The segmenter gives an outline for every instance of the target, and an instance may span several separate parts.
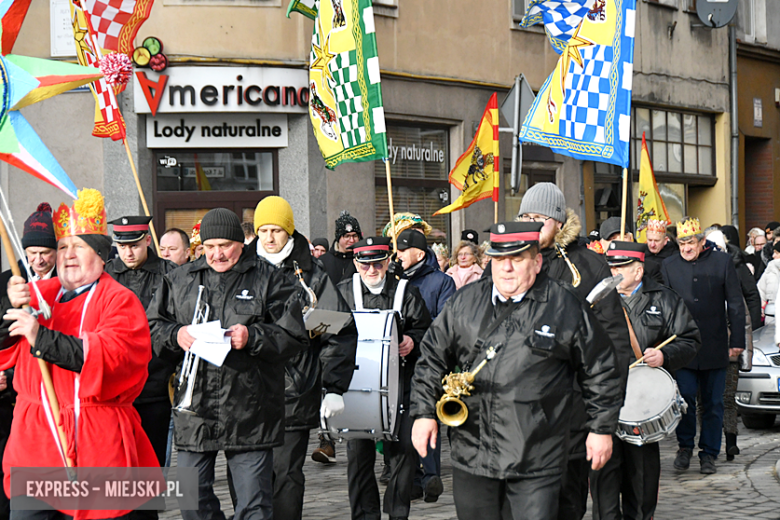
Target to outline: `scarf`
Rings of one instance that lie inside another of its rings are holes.
[[[283,262],[292,252],[294,239],[290,236],[285,246],[277,253],[269,253],[265,251],[260,240],[258,238],[257,251],[258,256],[262,257],[275,266],[280,267]]]

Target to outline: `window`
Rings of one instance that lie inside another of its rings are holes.
[[[220,207],[231,209],[244,221],[252,221],[255,206],[265,196],[278,194],[278,168],[277,151],[268,149],[242,150],[228,150],[210,149],[198,151],[188,150],[155,150],[153,156],[155,203],[154,216],[157,229],[162,230],[172,227],[178,227],[190,233],[193,225],[210,209]]]
[[[641,155],[642,136],[644,132],[656,177],[677,177],[681,175],[693,176],[698,175],[714,176],[714,124],[712,115],[688,113],[635,107],[632,122],[632,169],[638,172]]]
[[[646,3],[662,5],[674,8],[678,8],[678,0],[645,0]]]
[[[448,243],[450,220],[448,215],[433,216],[434,212],[449,204],[450,186],[448,180],[449,169],[448,150],[448,129],[437,127],[414,127],[387,125],[388,151],[393,183],[394,212],[411,212],[419,215],[432,226],[433,230],[427,238],[429,243]],[[376,161],[375,172],[376,185],[375,198],[376,234],[381,236],[384,226],[391,220],[387,192],[385,166],[382,161]]]
[[[738,36],[743,42],[764,44],[767,43],[766,12],[766,0],[739,0],[737,12],[737,24]]]
[[[512,10],[513,21],[517,22],[519,23],[523,18],[528,8],[528,4],[529,4],[531,0],[512,0],[513,12]]]

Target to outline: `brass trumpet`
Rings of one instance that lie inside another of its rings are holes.
[[[451,373],[443,378],[442,382],[445,393],[437,403],[436,408],[437,415],[442,423],[452,427],[457,427],[463,424],[467,420],[468,414],[468,409],[460,398],[470,396],[470,392],[475,389],[472,384],[477,374],[497,353],[497,348],[492,346],[486,351],[486,356],[473,372],[469,372]]]
[[[581,276],[577,268],[569,258],[564,248],[556,242],[555,247],[556,251],[560,257],[564,260],[568,267],[572,275],[572,280],[571,284],[575,288],[579,286],[581,282]]]

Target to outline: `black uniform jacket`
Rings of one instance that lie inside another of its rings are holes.
[[[567,209],[567,220],[556,236],[555,241],[564,248],[570,260],[581,275],[581,281],[575,291],[582,301],[600,281],[612,275],[604,256],[590,250],[577,239],[581,226],[578,218],[571,209]],[[595,316],[607,333],[609,340],[600,344],[601,348],[614,348],[618,363],[620,374],[622,392],[624,393],[628,364],[633,355],[630,343],[626,321],[621,307],[620,298],[616,291],[612,291],[608,296],[596,304],[592,309]],[[583,457],[586,451],[585,440],[587,433],[585,426],[586,417],[581,399],[575,396],[575,402],[572,423],[571,457]],[[551,247],[542,250],[543,260],[542,270],[551,278],[569,283],[574,280],[570,269],[563,258]]]
[[[147,248],[148,254],[146,262],[138,269],[129,269],[120,258],[113,258],[106,263],[105,271],[122,285],[132,291],[139,298],[145,310],[147,309],[156,290],[163,285],[163,276],[178,267],[175,263],[159,258],[151,248]],[[148,366],[148,379],[135,403],[145,403],[169,400],[168,381],[176,366],[169,362],[165,362],[152,352],[152,358]]]
[[[402,339],[401,334],[409,336],[414,342],[414,348],[404,359],[403,372],[404,392],[408,394],[415,364],[420,352],[419,347],[421,341],[432,321],[418,288],[407,282],[405,290],[401,316],[399,343]],[[380,293],[376,295],[372,294],[364,284],[360,284],[363,297],[363,305],[365,309],[392,309],[398,281],[395,277],[387,275],[384,287]],[[343,281],[337,286],[350,309],[355,309],[352,278]]]
[[[661,284],[665,283],[661,274],[661,263],[667,258],[673,255],[679,255],[679,246],[671,237],[669,239],[662,249],[656,254],[653,253],[648,250],[645,255],[645,274]]]
[[[623,297],[622,302],[628,313],[641,350],[655,347],[673,335],[678,335],[675,340],[663,347],[662,351],[664,358],[663,368],[672,373],[688,364],[695,356],[701,345],[700,333],[697,325],[682,299],[673,290],[661,285],[645,274],[641,288],[630,306]]]
[[[484,279],[460,289],[448,302],[424,338],[413,381],[411,414],[413,418],[434,418],[436,403],[443,393],[442,378],[457,367],[476,366],[484,357],[487,346],[502,345],[497,354],[475,377],[474,389],[464,402],[468,408],[468,418],[463,425],[450,429],[453,466],[469,473],[496,479],[524,478],[560,474],[566,454],[566,441],[573,404],[575,376],[579,383],[587,419],[587,431],[609,435],[615,431],[624,393],[613,348],[603,348],[609,341],[606,333],[587,306],[582,303],[570,286],[539,273],[533,285],[509,316],[485,338],[482,352],[476,346],[479,328],[486,312],[493,313],[491,280]]]
[[[340,332],[323,334],[312,339],[310,348],[299,352],[285,364],[285,410],[287,430],[307,430],[319,426],[319,413],[323,387],[326,393],[342,394],[348,390],[355,366],[355,354],[357,346],[357,329],[351,319]],[[350,313],[350,309],[324,269],[323,265],[311,255],[306,237],[295,231],[292,236],[294,240],[291,255],[282,262],[279,269],[293,286],[302,287],[294,271],[294,261],[301,268],[305,283],[315,293],[317,300],[316,308]],[[311,305],[308,295],[300,291],[303,307]],[[257,251],[257,238],[246,247]],[[258,257],[259,262],[267,263],[264,258]]]
[[[694,262],[688,262],[679,255],[673,255],[662,263],[662,273],[667,285],[681,296],[696,322],[701,333],[701,347],[697,355],[686,367],[693,370],[706,370],[726,368],[729,362],[728,348],[745,348],[745,335],[746,313],[739,280],[730,255],[710,248],[705,248]]]
[[[230,350],[221,368],[200,359],[195,383],[192,408],[198,415],[190,415],[174,411],[176,445],[181,449],[199,452],[221,450],[244,450],[265,449],[282,445],[284,433],[284,365],[288,359],[309,346],[309,339],[302,320],[302,310],[297,289],[269,264],[259,264],[255,251],[245,247],[239,261],[229,270],[220,274],[209,267],[204,256],[169,273],[155,295],[147,311],[152,335],[153,348],[160,358],[179,364],[186,354],[176,341],[179,328],[192,323],[199,285],[205,286],[203,299],[210,305],[209,321],[219,320],[223,328],[242,323],[248,328],[248,342],[242,350]]]

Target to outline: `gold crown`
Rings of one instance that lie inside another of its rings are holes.
[[[669,222],[662,220],[652,219],[647,220],[647,225],[646,232],[655,232],[663,234],[667,233],[666,232],[667,226]]]
[[[677,238],[680,239],[690,237],[701,233],[701,226],[699,220],[695,218],[690,218],[688,219],[677,223]]]
[[[82,189],[77,192],[78,199],[74,203],[72,207],[68,207],[65,203],[61,204],[54,216],[55,232],[57,240],[65,237],[92,234],[107,235],[107,222],[103,196],[97,189]]]

